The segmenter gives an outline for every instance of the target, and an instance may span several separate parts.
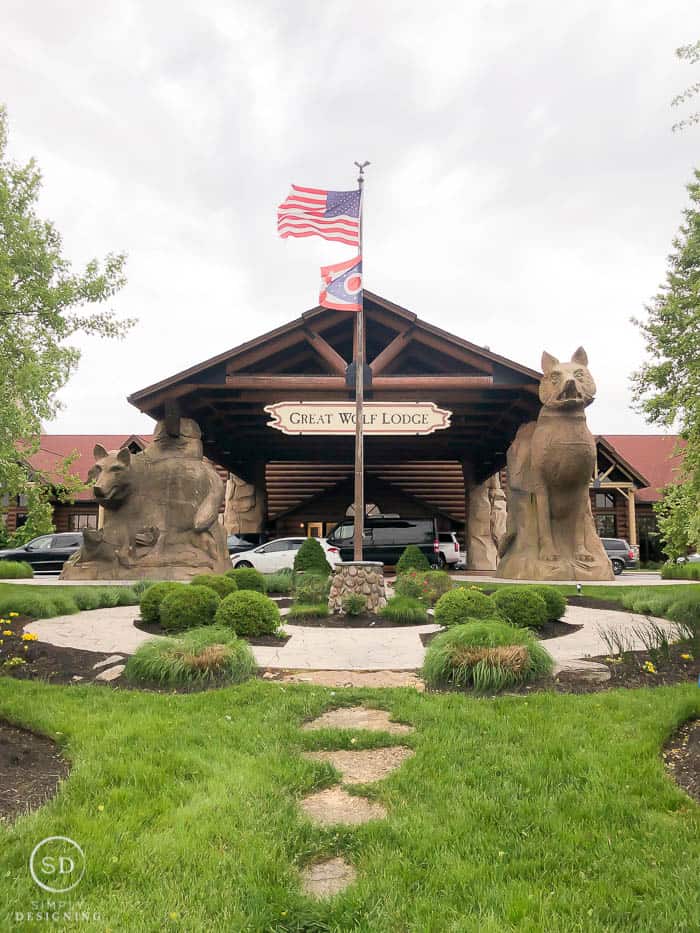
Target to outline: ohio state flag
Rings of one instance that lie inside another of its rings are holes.
[[[357,312],[362,311],[362,257],[359,255],[351,260],[327,266],[321,268],[321,275],[322,285],[320,293],[319,304],[330,309]]]

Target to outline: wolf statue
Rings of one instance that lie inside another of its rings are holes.
[[[61,577],[69,580],[135,579],[182,580],[203,572],[221,573],[230,568],[224,527],[217,519],[224,496],[224,485],[214,468],[204,460],[200,430],[195,421],[181,417],[177,435],[168,434],[164,420],[157,423],[152,444],[140,453],[132,454],[127,448],[108,452],[99,444],[94,448],[95,464],[90,472],[95,498],[104,510],[103,527],[97,530],[85,529],[82,548],[65,565]]]
[[[611,564],[596,531],[590,507],[589,487],[596,461],[596,444],[586,424],[585,408],[594,400],[596,386],[589,371],[586,351],[580,346],[568,362],[561,362],[546,352],[542,356],[543,375],[539,390],[542,407],[537,420],[520,426],[507,455],[508,481],[507,529],[499,550],[500,558],[496,574],[504,579],[563,580],[592,581],[614,579]]]

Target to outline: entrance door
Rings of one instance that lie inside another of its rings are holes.
[[[323,536],[323,522],[308,522],[307,525],[307,537],[322,538]]]

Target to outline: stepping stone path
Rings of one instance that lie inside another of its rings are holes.
[[[371,709],[363,707],[337,708],[303,725],[302,729],[306,731],[330,728],[335,729],[354,729],[386,732],[392,734],[407,734],[414,731],[412,726],[394,722],[390,720],[388,711],[378,709]]]
[[[99,662],[93,665],[93,670],[97,670],[114,665],[120,662],[123,662],[124,659],[122,655],[114,654]]]
[[[395,770],[415,752],[406,746],[388,746],[384,748],[309,752],[303,755],[309,760],[327,761],[337,768],[346,784],[368,783],[380,780]],[[308,795],[301,803],[302,810],[315,824],[323,826],[344,825],[359,825],[372,820],[386,817],[386,808],[381,804],[361,796],[351,794],[341,787],[333,787]],[[332,710],[301,727],[306,731],[325,729],[350,729],[385,732],[392,734],[406,734],[414,731],[413,726],[392,722],[387,711],[362,707],[352,707]],[[342,891],[356,880],[356,870],[340,856],[311,864],[304,869],[301,876],[303,890],[309,897],[320,898],[329,897]]]
[[[375,782],[384,778],[401,765],[405,759],[413,755],[413,750],[404,746],[394,746],[385,748],[351,751],[346,750],[309,752],[303,756],[309,760],[326,761],[332,764],[341,774],[344,783],[350,784]]]
[[[314,898],[328,897],[340,892],[356,880],[356,869],[341,858],[338,857],[318,862],[308,867],[304,873],[302,885],[305,894]]]
[[[111,682],[119,678],[125,670],[125,664],[119,664],[104,670],[97,674],[95,681],[104,682]]]
[[[382,671],[318,670],[320,671],[285,672],[278,678],[280,682],[291,683],[310,683],[330,687],[380,687],[384,688],[403,687],[411,687],[420,692],[424,692],[425,686],[423,682],[414,672],[406,671],[394,671],[388,670]]]

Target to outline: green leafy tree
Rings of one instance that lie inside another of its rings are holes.
[[[42,421],[50,420],[60,407],[56,396],[78,365],[81,352],[69,341],[79,332],[113,338],[122,336],[134,322],[118,319],[113,312],[93,308],[111,298],[124,284],[125,255],[108,254],[102,262],[91,260],[82,272],[74,272],[62,252],[61,237],[51,222],[39,218],[35,210],[41,186],[41,174],[34,160],[22,165],[9,159],[7,148],[8,135],[6,110],[0,107],[0,358],[4,362],[0,387],[0,492],[11,500],[20,494],[28,496],[28,515],[25,537],[51,530],[49,477],[41,477],[28,466],[28,458],[37,450]]]
[[[666,492],[665,498],[656,508],[662,540],[668,557],[675,557],[700,544],[700,171],[696,170],[688,188],[691,204],[684,212],[684,222],[674,240],[665,283],[647,307],[648,317],[643,321],[635,321],[643,334],[649,358],[633,376],[635,396],[648,421],[659,426],[671,428],[678,425],[686,443],[683,468],[678,484]]]
[[[676,49],[676,56],[680,59],[688,62],[691,64],[696,64],[700,63],[700,40],[692,44]],[[675,96],[670,104],[673,106],[679,106],[684,104],[700,93],[700,82],[694,82],[680,94]],[[676,131],[684,129],[691,125],[700,123],[700,111],[696,111],[673,125],[672,130]]]

